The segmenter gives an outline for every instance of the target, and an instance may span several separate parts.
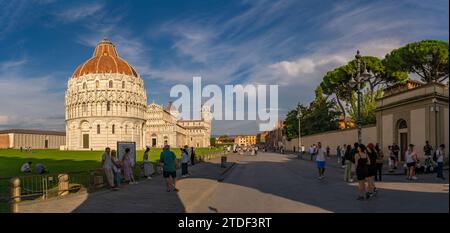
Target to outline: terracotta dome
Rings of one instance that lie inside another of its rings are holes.
[[[120,58],[115,48],[114,44],[105,38],[97,44],[92,57],[88,60],[79,66],[73,74],[72,77],[75,78],[85,74],[111,73],[115,73],[124,74],[136,77],[139,77],[133,67],[129,65],[126,61]]]

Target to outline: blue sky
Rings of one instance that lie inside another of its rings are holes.
[[[410,42],[425,39],[449,40],[449,24],[448,0],[435,0],[431,2],[409,0],[385,1],[309,1],[305,0],[263,1],[111,1],[0,0],[0,128],[30,128],[64,130],[64,93],[67,81],[77,66],[90,57],[97,42],[105,36],[115,43],[120,55],[134,66],[145,82],[149,103],[153,100],[161,104],[168,103],[170,87],[180,83],[190,84],[194,75],[202,76],[204,83],[227,84],[263,83],[280,85],[279,95],[280,118],[298,102],[309,103],[314,95],[313,89],[319,84],[325,72],[352,59],[357,48],[364,54],[382,57],[391,50]],[[252,133],[258,130],[256,122],[240,121],[216,121],[213,127],[213,134],[232,133]]]

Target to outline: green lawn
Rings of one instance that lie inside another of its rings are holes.
[[[23,163],[30,160],[34,165],[39,162],[44,164],[46,166],[50,173],[66,173],[79,172],[93,170],[100,167],[102,151],[71,151],[49,150],[33,150],[32,153],[25,152],[15,149],[0,149],[0,198],[8,196],[8,182],[11,177],[24,175],[20,172],[20,168]],[[222,148],[196,148],[196,154],[200,156],[201,155],[215,153],[222,151]],[[151,149],[149,156],[151,161],[157,161],[162,150],[163,149]],[[142,150],[137,152],[137,159],[138,163],[142,161],[143,153]],[[3,204],[0,204],[0,212],[4,212],[7,210],[7,206]],[[172,150],[176,153],[178,159],[180,156],[180,150],[176,148]]]

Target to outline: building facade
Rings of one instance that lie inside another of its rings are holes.
[[[65,144],[66,137],[64,132],[48,131],[35,130],[15,129],[11,129],[7,130],[0,130],[0,149],[16,149],[30,147],[33,149],[58,149]]]
[[[148,146],[161,147],[165,144],[176,146],[187,145],[197,147],[208,147],[211,131],[211,114],[208,106],[202,106],[201,119],[179,121],[177,112],[170,102],[166,107],[153,103],[147,106],[147,97],[143,81],[133,67],[119,56],[113,43],[104,39],[97,44],[92,57],[78,67],[68,81],[65,95],[66,139],[66,150],[101,150],[107,147],[116,148],[117,141],[134,141],[138,150]]]
[[[256,135],[239,135],[235,137],[234,142],[236,144],[240,146],[251,146],[256,144]]]

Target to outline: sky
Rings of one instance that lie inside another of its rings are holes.
[[[170,88],[177,84],[192,85],[192,76],[201,76],[203,84],[258,84],[279,85],[279,117],[283,118],[287,112],[299,103],[308,104],[314,97],[314,90],[326,72],[346,63],[353,58],[357,49],[364,55],[383,57],[387,52],[411,42],[426,39],[449,40],[449,0],[436,0],[429,2],[418,0],[374,1],[297,0],[263,1],[203,0],[181,1],[168,0],[160,1],[112,1],[0,0],[0,129],[17,128],[64,130],[64,95],[67,81],[78,66],[90,57],[97,42],[106,37],[115,44],[120,56],[131,64],[144,80],[149,102],[165,104],[170,100]],[[253,133],[258,131],[257,121],[213,121],[213,135]]]

